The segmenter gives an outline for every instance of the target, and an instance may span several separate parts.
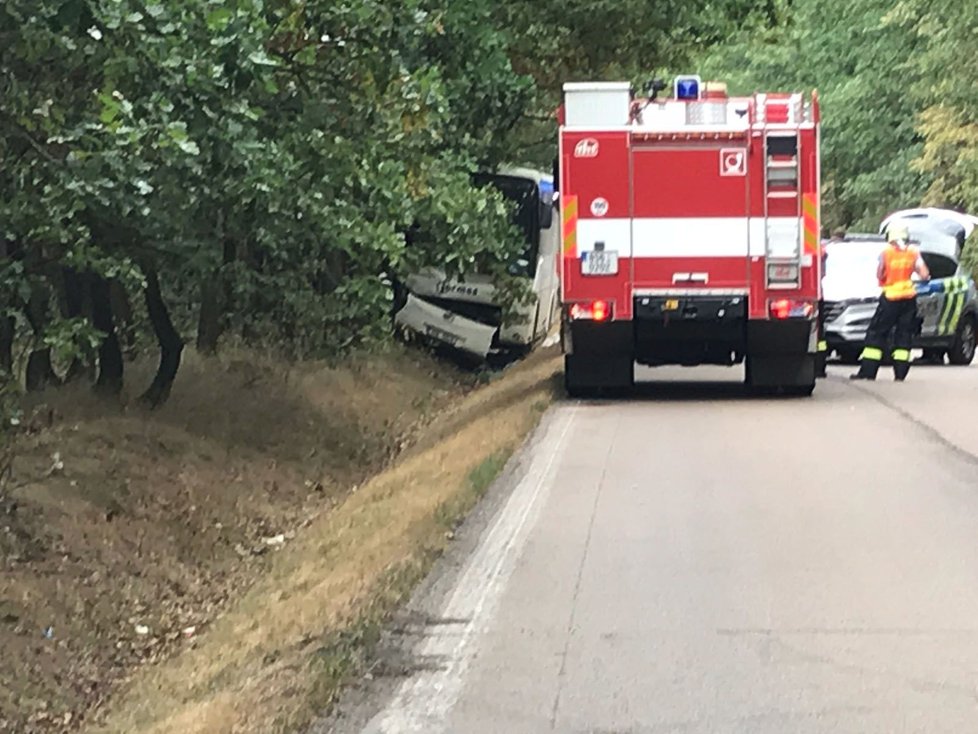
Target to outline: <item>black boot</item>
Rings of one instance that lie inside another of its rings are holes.
[[[850,375],[850,380],[865,380],[872,381],[876,379],[880,364],[878,361],[864,359],[861,362],[859,371]]]

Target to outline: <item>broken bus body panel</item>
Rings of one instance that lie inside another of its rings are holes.
[[[495,186],[515,206],[514,223],[524,235],[524,250],[510,269],[513,274],[528,280],[532,295],[530,303],[517,308],[516,318],[504,320],[502,309],[496,299],[496,291],[489,277],[476,273],[457,279],[449,278],[440,270],[429,268],[409,276],[405,281],[406,297],[395,313],[395,324],[432,340],[483,358],[493,351],[528,348],[543,339],[559,319],[559,225],[553,213],[553,176],[525,168],[506,168],[495,174],[478,174],[476,182]]]

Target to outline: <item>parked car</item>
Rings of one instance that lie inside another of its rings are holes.
[[[911,240],[917,244],[931,273],[931,281],[917,283],[919,324],[913,347],[923,349],[925,360],[944,363],[945,355],[951,364],[968,365],[974,360],[978,335],[978,291],[972,278],[960,263],[961,227],[946,220],[923,218],[905,220],[911,230]],[[881,293],[876,274],[879,255],[886,246],[885,236],[872,234],[849,234],[843,240],[824,243],[823,299],[822,313],[825,339],[830,354],[834,352],[843,362],[853,363],[857,361]]]

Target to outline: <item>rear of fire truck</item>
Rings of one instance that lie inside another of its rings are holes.
[[[728,97],[725,85],[683,76],[675,81],[671,97],[636,101],[628,83],[566,83],[560,116],[559,199],[561,203],[563,341],[566,387],[571,394],[631,386],[636,365],[746,365],[746,384],[795,394],[810,395],[816,382],[817,312],[820,293],[819,222],[819,111],[815,94],[755,94],[749,97]]]

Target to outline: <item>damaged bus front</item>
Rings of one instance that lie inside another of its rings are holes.
[[[447,278],[441,270],[427,269],[408,277],[401,292],[396,295],[398,301],[394,320],[397,326],[462,351],[484,358],[492,352],[529,349],[544,338],[557,322],[559,313],[558,248],[559,229],[554,212],[554,190],[552,176],[531,169],[511,168],[496,174],[478,174],[475,178],[477,184],[494,186],[514,207],[514,222],[523,236],[524,251],[511,268],[511,273],[528,281],[533,296],[527,304],[516,309],[515,318],[503,320],[503,311],[496,298],[496,291],[488,275],[473,274],[457,279]]]

